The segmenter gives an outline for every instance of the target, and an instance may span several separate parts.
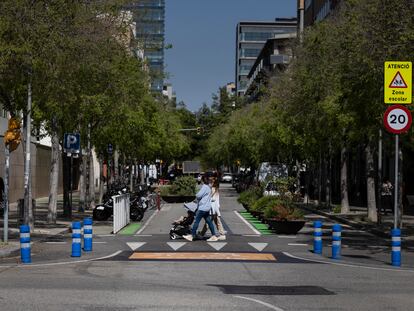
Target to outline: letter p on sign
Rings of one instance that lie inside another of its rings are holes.
[[[64,151],[70,153],[79,153],[80,149],[80,134],[66,133],[65,132],[64,139]]]

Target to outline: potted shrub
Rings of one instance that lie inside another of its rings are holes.
[[[264,212],[268,224],[270,229],[274,230],[277,234],[295,234],[301,230],[305,224],[304,215],[302,211],[295,207],[293,202],[290,200],[285,198],[280,200],[275,204],[267,207]]]
[[[241,193],[238,199],[238,202],[241,203],[246,210],[249,211],[250,209],[257,200],[260,199],[261,195],[262,195],[262,191],[260,187],[254,186],[246,190]]]
[[[265,209],[269,206],[274,206],[279,201],[279,197],[269,196],[265,196],[267,197],[262,197],[254,203],[250,211],[253,216],[257,217],[261,220],[264,219],[264,213]]]
[[[160,188],[161,196],[166,203],[176,203],[189,202],[195,199],[197,181],[191,176],[184,176],[182,177],[178,177],[172,184],[167,186],[163,186]]]

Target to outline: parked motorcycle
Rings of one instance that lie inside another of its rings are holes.
[[[127,193],[127,189],[128,188],[124,187],[122,189],[118,190],[114,188],[110,189],[110,191],[106,192],[103,197],[103,203],[96,205],[93,211],[93,219],[99,221],[104,221],[109,219],[113,214],[113,201],[112,197],[118,195],[124,194]]]

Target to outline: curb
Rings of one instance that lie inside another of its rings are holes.
[[[20,245],[12,245],[14,246],[7,247],[4,249],[0,249],[0,258],[3,258],[8,257],[13,255],[13,256],[17,255],[20,250]]]
[[[339,216],[334,215],[326,213],[322,211],[315,209],[312,208],[308,206],[299,205],[299,209],[300,208],[309,212],[320,215],[343,224],[349,225],[350,226],[357,230],[360,230],[365,231],[382,238],[389,239],[390,239],[390,234],[379,229],[373,228],[369,226],[345,219]]]

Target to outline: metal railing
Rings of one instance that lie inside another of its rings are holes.
[[[115,234],[130,223],[130,195],[128,194],[123,194],[121,195],[113,196],[113,233]]]

